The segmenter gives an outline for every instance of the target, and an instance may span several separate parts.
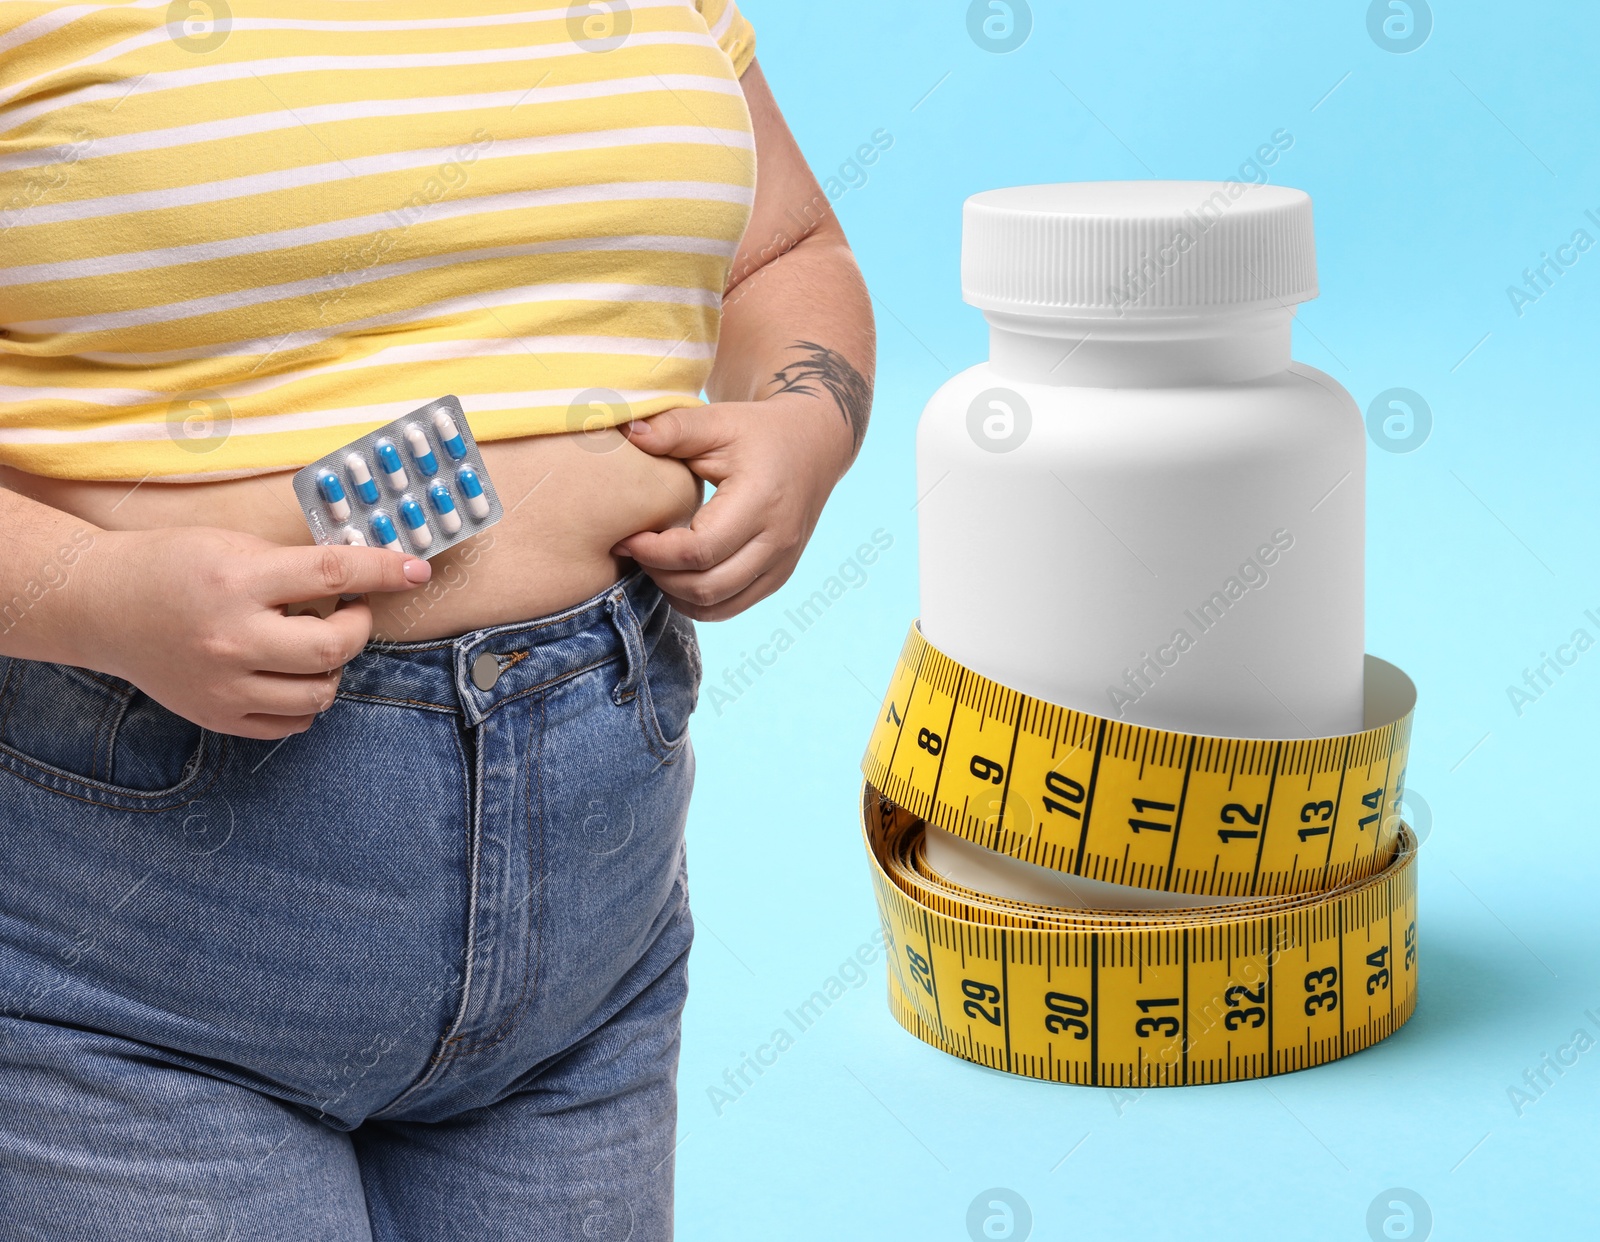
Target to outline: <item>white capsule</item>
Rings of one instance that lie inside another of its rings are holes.
[[[378,512],[371,518],[371,523],[374,534],[380,546],[393,551],[403,551],[393,520],[386,513]]]
[[[438,515],[438,521],[447,535],[454,535],[462,529],[462,520],[447,486],[443,481],[435,480],[428,489],[428,494]]]
[[[351,515],[351,507],[338,477],[331,471],[326,471],[318,478],[318,486],[330,513],[334,520],[340,522],[347,521]]]
[[[417,424],[407,424],[404,434],[413,457],[423,475],[430,478],[438,472],[437,460],[422,429]]]
[[[354,528],[346,528],[342,533],[342,539],[345,544],[353,546],[369,546],[366,538],[360,531]]]
[[[420,504],[410,495],[402,498],[399,504],[399,510],[402,522],[406,527],[410,538],[417,550],[426,550],[433,543],[433,537],[428,525],[426,516]]]
[[[466,457],[467,451],[465,444],[454,421],[448,412],[441,409],[434,412],[433,420],[436,431],[448,455],[454,460],[458,461]]]
[[[379,499],[379,492],[375,484],[364,456],[358,452],[352,452],[346,456],[346,466],[357,493],[362,501],[368,505],[376,504]]]
[[[482,485],[475,471],[470,466],[462,466],[457,473],[457,478],[463,494],[464,502],[468,512],[473,518],[481,520],[489,516],[491,509]]]
[[[406,473],[398,452],[392,442],[385,440],[378,440],[373,447],[381,470],[390,487],[398,492],[404,490],[408,482]]]

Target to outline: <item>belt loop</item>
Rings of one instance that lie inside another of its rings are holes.
[[[608,613],[623,645],[625,657],[625,668],[623,676],[614,687],[611,696],[615,704],[620,705],[633,701],[644,670],[645,655],[642,629],[626,595],[625,583],[619,582],[608,595],[606,603]]]

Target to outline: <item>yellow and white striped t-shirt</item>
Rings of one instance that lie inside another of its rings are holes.
[[[0,462],[35,474],[78,479],[176,480],[243,476],[301,465],[442,394],[458,395],[481,441],[591,427],[697,402],[714,357],[724,286],[753,201],[756,153],[739,77],[753,56],[754,35],[732,0],[127,0],[111,4],[0,0]]]

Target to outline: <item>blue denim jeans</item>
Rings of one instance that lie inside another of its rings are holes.
[[[434,641],[371,646],[346,667],[336,703],[305,733],[272,743],[210,733],[172,714],[127,682],[69,666],[0,658],[0,1236],[7,1242],[311,1242],[670,1238],[678,1044],[691,939],[682,835],[694,768],[686,730],[701,676],[694,627],[638,572],[587,602],[555,615]]]

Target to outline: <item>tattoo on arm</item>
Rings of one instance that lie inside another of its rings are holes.
[[[851,432],[853,450],[859,449],[867,427],[872,397],[870,384],[840,353],[812,342],[800,341],[789,347],[792,351],[802,351],[805,356],[775,373],[773,380],[781,386],[771,395],[792,392],[821,397],[826,393],[834,399]]]

